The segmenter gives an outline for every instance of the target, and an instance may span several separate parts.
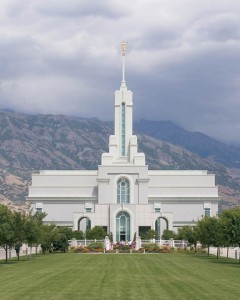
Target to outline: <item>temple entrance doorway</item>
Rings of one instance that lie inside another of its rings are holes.
[[[117,242],[121,242],[123,241],[125,242],[130,240],[130,217],[128,213],[124,211],[122,211],[118,213],[116,217],[116,240]]]

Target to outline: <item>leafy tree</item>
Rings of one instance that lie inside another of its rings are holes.
[[[58,226],[58,230],[57,228],[59,234],[64,234],[68,240],[71,240],[73,237],[73,232],[71,228],[63,226],[59,227]]]
[[[101,240],[99,239],[104,239],[107,234],[106,233],[104,229],[102,228],[104,227],[99,226],[95,226],[95,227],[86,231],[86,238],[89,239],[96,239]]]
[[[196,227],[196,232],[198,240],[200,241],[203,246],[207,246],[208,250],[208,256],[209,254],[209,249],[211,245],[219,247],[220,245],[219,233],[219,229],[218,218],[216,217],[204,217],[203,219],[198,221]]]
[[[198,239],[197,234],[196,227],[184,226],[178,230],[178,233],[177,238],[180,240],[187,240],[188,242],[189,243],[194,246],[195,252],[196,252],[197,243]]]
[[[48,225],[49,224],[45,224],[42,226],[41,235],[41,247],[44,255],[47,251],[49,252],[53,252],[53,244],[58,238],[58,233],[54,224]]]
[[[156,237],[157,237],[157,231],[156,231],[152,229],[151,229],[147,231],[146,234],[146,239],[152,239]]]
[[[27,216],[25,226],[25,235],[26,241],[30,247],[30,256],[31,258],[33,244],[34,245],[36,245],[36,247],[40,244],[41,240],[42,228],[43,224],[43,220],[46,215],[45,213],[40,213],[42,214],[36,213],[33,216],[31,213]]]
[[[74,230],[76,231],[72,231],[72,238],[75,238],[76,240],[80,240],[84,239],[84,233],[82,231]]]
[[[164,240],[170,240],[171,238],[176,239],[177,236],[175,232],[171,230],[165,229],[163,232],[161,239],[162,238]]]
[[[15,240],[13,239],[15,238],[14,231],[13,218],[13,214],[6,206],[2,205],[0,205],[0,246],[4,248],[5,250],[5,261],[7,264],[8,258],[8,254],[7,256],[8,250],[8,249],[12,248],[14,245]]]
[[[222,212],[219,216],[220,220],[221,220],[222,230],[224,236],[224,240],[225,244],[240,247],[240,207],[236,207],[236,208],[226,210]],[[239,264],[240,262],[240,256],[239,258]]]
[[[58,228],[58,232],[66,235],[67,239],[70,240],[74,238],[78,240],[84,239],[84,233],[81,231],[76,231],[78,230],[73,231],[71,228],[63,226],[59,227]]]
[[[68,239],[66,233],[70,233],[69,232],[66,228],[59,228],[52,224],[50,225],[43,224],[45,225],[42,225],[41,246],[42,250],[44,254],[48,251],[48,252],[61,251],[66,252],[69,246]]]
[[[20,249],[22,245],[26,240],[26,232],[25,227],[27,218],[26,215],[20,212],[13,212],[12,215],[12,222],[14,234],[14,240],[15,248],[18,260],[19,260],[19,257]]]
[[[57,239],[54,240],[52,246],[53,251],[63,251],[64,253],[67,252],[69,246],[68,239],[65,233],[59,233],[58,231]]]

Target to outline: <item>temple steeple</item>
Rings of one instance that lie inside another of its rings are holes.
[[[122,76],[121,87],[126,87],[125,74],[125,62],[126,46],[126,42],[122,42]]]
[[[115,110],[114,131],[114,135],[111,135],[109,139],[109,153],[104,153],[102,156],[102,165],[128,164],[139,165],[145,165],[145,154],[137,152],[137,137],[132,134],[133,119],[132,109],[133,111],[132,92],[127,89],[125,78],[125,66],[126,46],[126,42],[122,42],[122,78],[121,85],[119,90],[115,91]]]

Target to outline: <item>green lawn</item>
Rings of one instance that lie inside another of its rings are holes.
[[[221,258],[217,260],[215,257],[197,256],[184,254],[63,254],[51,254],[44,256],[35,257],[27,261],[23,260],[18,262],[14,259],[5,265],[3,261],[0,262],[0,299],[32,299],[124,299],[196,299],[240,299],[240,265],[234,260]]]

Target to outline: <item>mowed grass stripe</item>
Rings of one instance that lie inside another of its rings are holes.
[[[30,260],[18,262],[14,261],[7,265],[0,263],[0,299],[79,299],[145,299],[203,299],[240,299],[240,289],[239,285],[240,267],[237,262],[232,260],[211,258],[180,254],[110,254],[106,255],[102,254],[87,255],[81,254],[54,254],[44,256],[34,257]]]

